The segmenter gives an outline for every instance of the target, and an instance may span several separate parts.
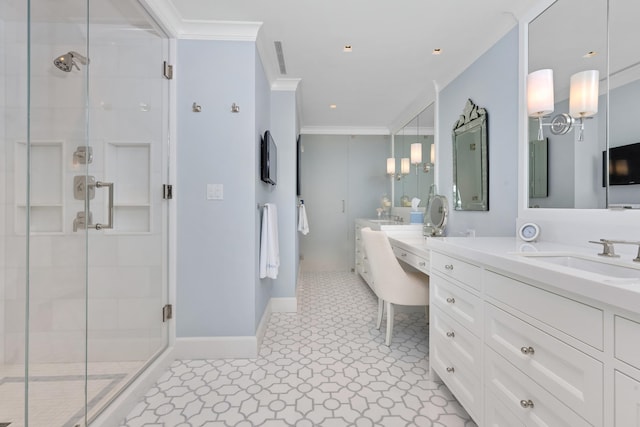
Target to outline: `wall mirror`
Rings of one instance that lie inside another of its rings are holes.
[[[393,156],[395,163],[395,176],[393,181],[394,207],[410,207],[412,198],[416,197],[420,199],[419,207],[425,207],[428,201],[429,191],[434,181],[434,158],[435,154],[434,139],[434,104],[431,104],[413,118],[394,135]],[[414,148],[414,155],[412,161],[412,144]],[[418,151],[414,143],[420,146]]]
[[[488,145],[487,114],[486,110],[475,105],[472,101],[468,100],[464,108],[463,113],[453,127],[453,204],[455,210],[489,211],[488,182]]]
[[[640,26],[635,22],[640,13],[640,2],[632,0],[592,0],[587,9],[581,0],[558,0],[528,24],[528,73],[542,69],[553,69],[554,111],[543,119],[543,138],[548,141],[548,193],[536,191],[535,179],[529,170],[528,208],[564,208],[601,209],[617,206],[640,208],[640,183],[634,183],[628,160],[609,162],[609,152],[614,153],[617,147],[624,147],[640,142],[640,123],[636,118],[640,108],[637,100],[640,96],[640,50],[633,46],[640,38]],[[599,74],[599,90],[597,113],[584,121],[584,130],[580,141],[577,127],[563,135],[555,135],[548,124],[557,114],[570,112],[570,83],[572,76],[587,70],[597,70]],[[538,119],[529,119],[529,143],[538,140]],[[628,177],[608,184],[608,174],[618,172]],[[528,151],[530,156],[536,152]]]

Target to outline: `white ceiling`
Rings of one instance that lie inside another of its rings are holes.
[[[258,44],[267,74],[272,84],[277,78],[300,79],[302,131],[308,133],[386,133],[396,130],[435,99],[434,81],[442,88],[517,24],[517,19],[541,0],[330,0],[314,1],[292,0],[163,0],[167,2],[179,21],[225,21],[262,23],[258,35]],[[280,74],[274,46],[274,41],[281,41],[287,70],[286,75]],[[431,55],[434,48],[442,49],[441,56]],[[342,52],[345,45],[352,45],[352,53]]]

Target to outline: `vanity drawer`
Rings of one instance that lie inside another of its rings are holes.
[[[479,291],[481,288],[481,268],[477,266],[461,260],[436,252],[431,252],[431,261],[432,269],[441,273],[446,276],[459,281]]]
[[[508,409],[506,405],[499,400],[491,391],[485,389],[485,425],[492,427],[525,427],[525,424],[514,414]]]
[[[480,377],[481,372],[472,370],[465,364],[461,362],[454,354],[450,352],[446,343],[441,342],[440,337],[436,336],[432,341],[429,357],[433,368],[443,381],[469,414],[477,421],[480,419],[482,406],[482,391]]]
[[[415,254],[402,248],[398,246],[392,246],[393,251],[395,255],[398,259],[427,274],[429,273],[429,261],[423,257]]]
[[[481,321],[482,319],[482,304],[479,297],[464,289],[435,274],[430,275],[430,300],[431,304],[439,308],[445,313],[465,327],[475,335],[480,336],[482,329]]]
[[[603,417],[603,367],[602,363],[514,316],[486,302],[485,307],[485,340],[488,345],[556,397],[579,413],[594,425],[601,425]]]
[[[487,270],[485,274],[485,294],[510,306],[599,350],[603,350],[603,335],[604,323],[602,310],[587,305]]]
[[[640,426],[640,410],[637,409],[640,407],[640,382],[618,371],[614,371],[615,393],[615,426]]]
[[[589,423],[579,416],[568,407],[498,354],[486,346],[485,357],[485,380],[487,388],[504,404],[507,409],[527,426],[580,427],[592,427]],[[601,421],[594,425],[603,425]]]
[[[430,333],[435,334],[439,339],[440,345],[447,346],[452,353],[472,371],[477,373],[481,372],[482,367],[481,360],[482,348],[480,339],[472,334],[465,328],[445,314],[436,306],[432,306],[431,310],[433,314],[430,327]]]
[[[618,316],[614,316],[614,329],[615,327],[614,339],[615,357],[620,360],[640,369],[640,347],[638,344],[638,337],[640,337],[640,323]]]

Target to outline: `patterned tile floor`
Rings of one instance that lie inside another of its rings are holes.
[[[423,311],[396,312],[393,339],[390,348],[384,345],[384,325],[379,332],[375,329],[376,299],[366,284],[355,273],[304,273],[298,291],[298,313],[274,313],[271,317],[258,359],[194,360],[177,360],[125,419],[122,425],[127,427],[212,426],[358,426],[422,426],[471,427],[476,426],[443,383],[430,380],[428,370],[428,331]]]

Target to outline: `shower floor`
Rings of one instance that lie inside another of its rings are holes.
[[[29,427],[50,427],[54,426],[71,427],[84,424],[84,394],[85,390],[84,373],[84,364],[78,363],[35,364],[30,367],[29,400]],[[146,361],[134,361],[130,362],[111,362],[89,363],[88,368],[89,380],[87,386],[88,418],[94,416],[144,365]],[[10,423],[9,427],[24,427],[24,365],[2,365],[0,370],[0,424]]]

